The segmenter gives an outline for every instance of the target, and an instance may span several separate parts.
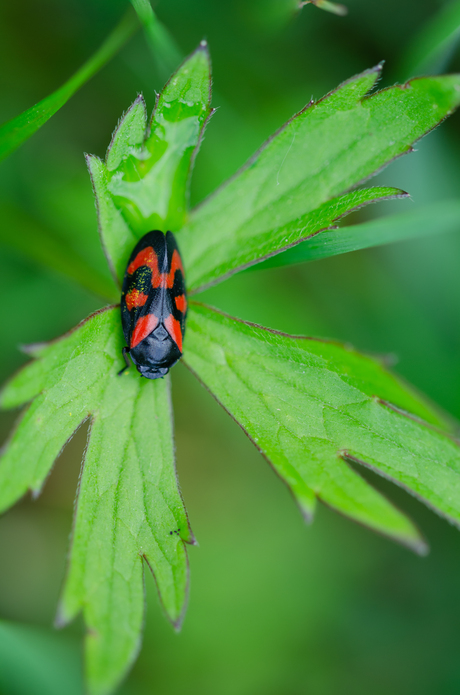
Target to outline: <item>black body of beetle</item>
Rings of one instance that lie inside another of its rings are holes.
[[[187,307],[184,273],[181,258],[174,235],[169,230],[165,235],[162,231],[156,230],[147,233],[138,243],[131,254],[124,277],[121,300],[121,317],[123,330],[127,346],[122,350],[127,366],[129,367],[128,354],[142,376],[152,379],[163,377],[181,357]]]

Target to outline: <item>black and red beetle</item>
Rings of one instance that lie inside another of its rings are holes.
[[[174,235],[168,230],[165,235],[162,231],[156,230],[144,235],[135,247],[130,257],[123,281],[121,301],[121,320],[127,347],[123,348],[123,355],[127,366],[121,370],[120,375],[129,365],[128,354],[142,376],[151,379],[155,379],[165,376],[169,370],[182,356],[182,347],[187,309],[187,305],[183,265]]]

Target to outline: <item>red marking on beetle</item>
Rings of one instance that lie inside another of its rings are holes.
[[[127,269],[128,274],[132,275],[139,267],[146,266],[150,268],[152,272],[152,285],[154,288],[160,286],[162,278],[162,274],[160,274],[158,266],[158,259],[157,255],[152,247],[147,247],[138,253],[136,257],[129,265]]]
[[[139,267],[145,266],[150,268],[152,272],[152,288],[172,288],[174,283],[175,274],[177,270],[184,272],[182,262],[178,251],[174,250],[171,261],[171,267],[169,273],[159,273],[158,258],[152,247],[147,247],[138,253],[136,257],[130,264],[127,270],[128,274],[132,275]]]
[[[164,320],[164,324],[169,334],[174,341],[181,352],[182,352],[182,333],[181,326],[180,322],[173,317],[170,313]]]
[[[184,294],[181,295],[176,297],[175,298],[175,303],[178,310],[185,314],[187,307],[187,302],[186,298]]]
[[[184,274],[183,266],[182,263],[181,258],[177,250],[174,250],[172,257],[170,270],[168,274],[164,276],[163,282],[165,282],[164,287],[172,288],[174,283],[175,274],[178,269]]]
[[[133,307],[139,307],[144,306],[148,298],[148,295],[142,292],[135,288],[134,288],[125,296],[125,300],[128,310],[131,311]]]
[[[147,314],[147,315],[140,317],[136,323],[131,339],[130,349],[135,347],[155,329],[158,324],[158,318],[153,314]]]

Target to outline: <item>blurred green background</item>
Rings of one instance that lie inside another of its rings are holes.
[[[133,695],[334,695],[344,693],[359,695],[453,695],[460,692],[460,534],[401,490],[378,479],[372,481],[416,519],[433,550],[424,560],[321,507],[313,525],[306,528],[287,490],[241,432],[180,364],[173,373],[178,469],[182,490],[199,547],[190,549],[191,585],[189,608],[181,634],[175,634],[163,616],[151,576],[145,576],[148,608],[142,652],[121,693]],[[349,15],[343,19],[308,6],[296,15],[293,0],[162,0],[155,9],[185,55],[206,37],[213,59],[216,114],[211,121],[196,164],[191,193],[192,203],[197,203],[236,170],[268,136],[312,97],[320,97],[346,78],[385,59],[383,86],[407,77],[402,68],[404,52],[421,27],[445,5],[441,0],[347,0]],[[200,298],[238,316],[282,331],[343,339],[362,350],[395,355],[397,371],[460,419],[460,223],[452,233],[282,269],[246,272],[203,294]],[[2,380],[26,360],[17,345],[54,338],[104,303],[52,270],[40,267],[15,248],[16,237],[32,232],[39,241],[42,229],[103,273],[108,273],[99,245],[93,197],[82,152],[103,155],[119,116],[141,90],[151,108],[162,84],[141,31],[121,52],[25,145],[0,165],[0,305],[2,332],[0,368]],[[27,498],[0,519],[0,694],[5,695],[83,694],[81,671],[81,623],[58,632],[51,627],[63,577],[74,498],[85,437],[83,429],[75,436],[58,461],[41,497],[33,503]],[[126,0],[25,0],[0,5],[0,122],[12,117],[58,87],[99,45],[126,9]],[[392,164],[373,181],[409,190],[413,200],[382,204],[350,217],[348,223],[418,207],[430,202],[460,198],[460,121],[458,113],[417,146],[417,152]],[[2,413],[2,438],[6,438],[17,414]],[[448,66],[450,71],[460,67],[455,55]]]

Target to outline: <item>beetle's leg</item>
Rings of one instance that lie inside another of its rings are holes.
[[[130,363],[128,358],[129,348],[125,347],[123,347],[122,352],[123,357],[126,363],[126,366],[121,369],[118,373],[118,376],[122,375],[125,371],[127,369],[130,367]]]

